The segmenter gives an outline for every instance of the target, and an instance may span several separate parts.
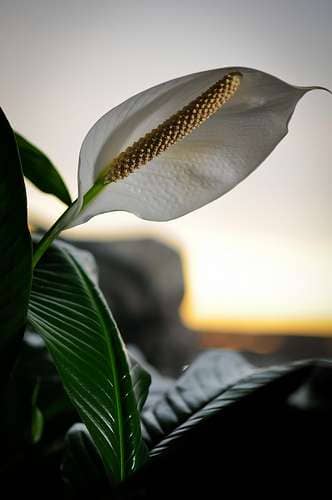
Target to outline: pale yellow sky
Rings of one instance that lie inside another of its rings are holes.
[[[254,67],[273,74],[295,85],[322,85],[332,88],[332,68],[330,58],[332,47],[332,3],[328,0],[237,1],[232,4],[225,1],[142,1],[32,0],[1,0],[0,12],[1,104],[14,127],[48,153],[58,167],[74,195],[76,191],[76,172],[79,149],[86,132],[101,115],[130,96],[152,85],[189,73],[211,68],[233,65]],[[316,91],[308,95],[298,105],[287,137],[257,171],[226,196],[195,212],[175,221],[164,223],[142,222],[132,215],[116,213],[100,216],[68,234],[78,238],[101,236],[105,239],[119,235],[154,236],[177,245],[183,251],[189,292],[183,308],[185,316],[196,327],[212,326],[243,331],[254,328],[272,330],[280,329],[317,330],[332,334],[332,225],[331,127],[332,97]],[[29,204],[31,217],[48,226],[60,214],[63,207],[56,201],[29,188]]]

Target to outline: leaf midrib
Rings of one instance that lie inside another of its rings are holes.
[[[115,404],[117,416],[116,422],[118,422],[119,443],[120,463],[120,482],[125,478],[125,455],[123,429],[122,415],[121,408],[122,408],[121,401],[121,395],[119,391],[119,380],[117,372],[115,368],[115,359],[112,347],[104,317],[104,316],[95,305],[94,297],[92,295],[89,284],[85,275],[81,271],[79,266],[66,249],[62,249],[67,258],[73,266],[80,278],[83,286],[90,299],[93,308],[100,319],[106,342],[107,351],[111,364],[111,369],[114,382],[114,388],[116,404]],[[100,299],[98,296],[98,302],[105,308]]]

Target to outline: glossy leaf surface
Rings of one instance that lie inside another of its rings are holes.
[[[122,480],[135,470],[144,461],[145,451],[141,438],[140,421],[125,348],[111,313],[99,291],[66,247],[52,246],[40,261],[35,270],[29,312],[29,320],[35,330],[42,335],[51,353],[66,389],[101,454],[104,463],[113,481],[117,482]]]

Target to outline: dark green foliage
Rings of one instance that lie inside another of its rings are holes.
[[[23,489],[37,494],[41,487],[40,483],[36,482],[35,476],[37,471],[39,476],[49,480],[53,491],[62,491],[62,482],[60,472],[60,465],[64,443],[64,436],[68,429],[78,418],[77,414],[65,393],[59,377],[42,340],[38,335],[27,332],[24,337],[20,352],[7,384],[1,395],[0,434],[1,449],[0,456],[0,473],[3,489],[8,483],[13,496]]]
[[[67,188],[62,178],[55,167],[43,152],[29,142],[19,134],[15,133],[21,159],[24,176],[32,182],[37,188],[46,193],[54,195],[67,205],[71,204],[71,198]]]
[[[219,412],[225,402],[217,404],[225,390],[240,379],[254,372],[254,367],[245,361],[242,356],[235,352],[220,350],[214,350],[202,354],[164,394],[153,406],[144,411],[142,417],[143,421],[144,437],[154,455],[160,454],[162,449],[181,437],[185,433],[215,412]]]
[[[153,446],[150,461],[121,489],[122,499],[170,499],[175,492],[181,498],[223,498],[223,493],[227,497],[230,487],[233,495],[256,496],[264,498],[277,491],[279,484],[282,491],[295,491],[309,482],[314,483],[316,491],[321,491],[329,476],[325,452],[332,443],[330,432],[330,423],[332,416],[332,364],[321,361],[309,361],[263,370],[255,370],[237,381],[224,385],[216,369],[213,377],[220,383],[219,393],[215,390],[206,395],[202,389],[207,387],[201,377],[204,369],[204,355],[199,366],[192,365],[191,372],[184,375],[153,408],[149,408],[143,418],[150,435],[150,442]],[[205,360],[205,370],[209,369],[208,356]]]
[[[126,352],[117,328],[109,310],[99,291],[67,248],[53,245],[46,253],[35,268],[29,311],[29,322],[43,337],[51,353],[66,389],[97,446],[107,469],[114,482],[123,480],[145,461],[145,449],[141,438],[140,421],[133,387],[137,382],[131,380]]]
[[[0,264],[0,373],[0,385],[4,383],[5,377],[12,365],[23,334],[26,321],[28,302],[31,283],[31,240],[27,224],[27,202],[20,160],[14,134],[2,110],[0,108],[0,253],[1,257]]]
[[[36,400],[36,404],[42,413],[45,425],[44,434],[50,440],[56,435],[65,433],[70,425],[77,420],[78,416],[63,387],[62,382],[44,342],[38,334],[27,331],[25,334],[18,365],[21,374],[27,379],[31,379],[38,389],[35,396]]]

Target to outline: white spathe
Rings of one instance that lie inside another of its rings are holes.
[[[110,184],[80,213],[73,211],[74,216],[67,227],[81,224],[98,214],[113,211],[128,211],[146,220],[165,221],[182,216],[214,200],[229,191],[258,167],[287,133],[289,121],[299,99],[308,91],[318,87],[295,87],[261,71],[239,67],[230,67],[191,74],[153,87],[129,99],[104,115],[90,130],[82,144],[79,163],[79,196],[76,207],[80,206],[84,195],[94,184],[99,172],[126,148],[195,99],[217,81],[232,72],[239,72],[243,75],[239,90],[219,111],[184,139],[171,147],[159,156],[124,179]]]

